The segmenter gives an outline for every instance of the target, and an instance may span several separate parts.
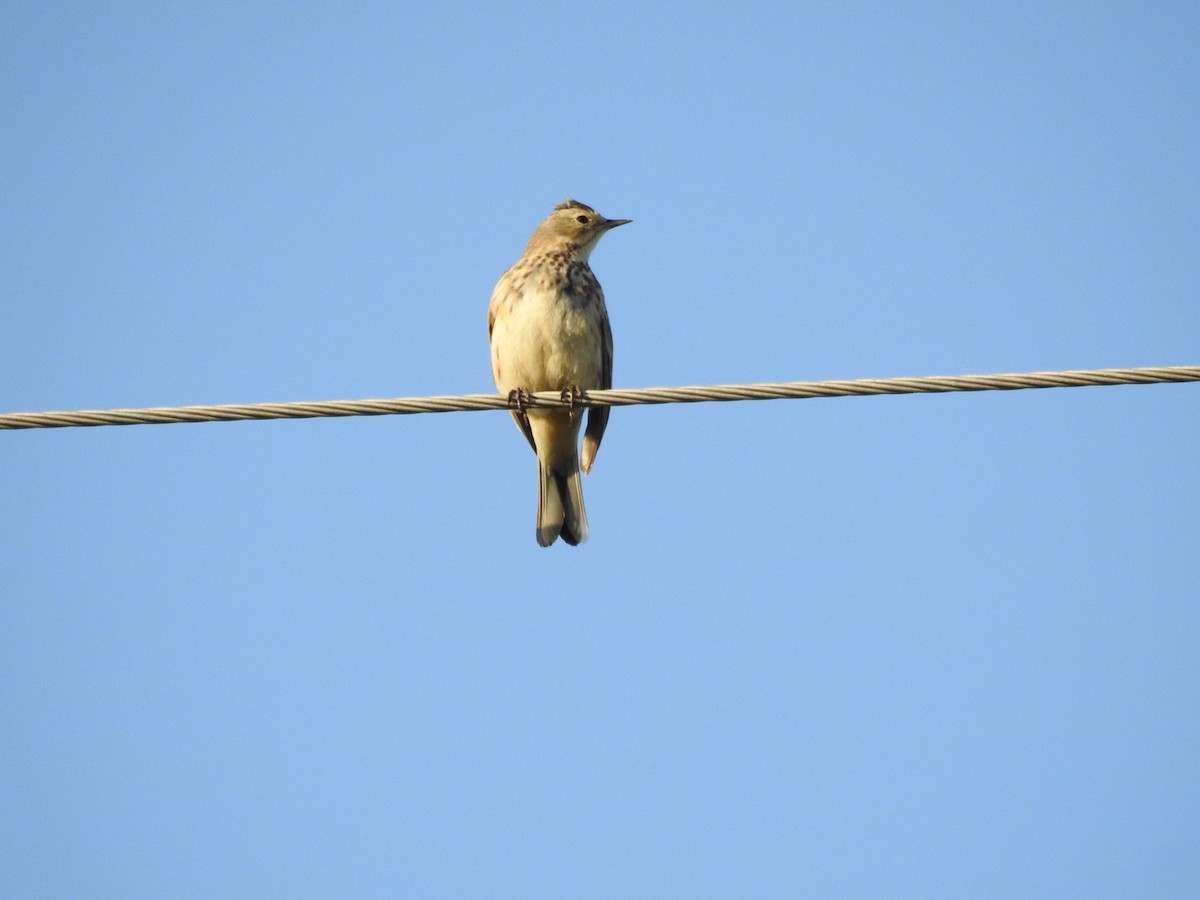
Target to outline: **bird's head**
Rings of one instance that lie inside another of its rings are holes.
[[[572,246],[577,255],[586,260],[598,241],[608,230],[632,221],[627,219],[607,219],[590,207],[575,200],[568,199],[557,205],[551,213],[537,228],[530,239],[530,248],[537,246]]]

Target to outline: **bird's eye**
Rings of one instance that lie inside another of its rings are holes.
[[[584,215],[579,215],[576,220],[581,224],[588,224],[589,220],[588,216]]]

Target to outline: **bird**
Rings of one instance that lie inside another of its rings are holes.
[[[584,410],[569,403],[583,391],[612,388],[613,339],[603,291],[589,265],[589,258],[603,234],[632,220],[605,218],[588,205],[569,199],[558,204],[534,230],[521,257],[498,279],[488,307],[488,328],[493,376],[498,390],[509,396],[514,419],[536,454],[539,472],[538,506],[535,535],[539,546],[550,547],[560,535],[569,546],[586,542],[589,531],[579,472],[590,473],[609,418],[609,406],[596,406],[589,408],[581,458],[578,445]],[[524,408],[522,397],[536,391],[561,391],[565,408]]]

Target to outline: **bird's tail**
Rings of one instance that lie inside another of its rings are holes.
[[[588,538],[588,523],[583,499],[581,479],[578,461],[574,463],[569,473],[564,473],[548,466],[539,459],[539,498],[536,536],[539,544],[544,547],[549,546],[561,535],[566,544],[575,545],[583,543]]]

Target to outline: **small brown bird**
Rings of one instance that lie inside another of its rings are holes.
[[[498,390],[515,397],[523,392],[604,390],[612,386],[612,337],[603,291],[587,262],[590,254],[604,233],[631,220],[605,218],[590,207],[571,199],[559,204],[534,231],[521,258],[502,275],[493,292],[487,314],[493,374]],[[581,462],[578,447],[583,409],[515,409],[512,416],[538,456],[539,492],[536,537],[540,546],[550,546],[560,535],[567,544],[578,545],[589,537],[579,469],[590,472],[608,420],[609,407],[593,407],[589,409]]]

